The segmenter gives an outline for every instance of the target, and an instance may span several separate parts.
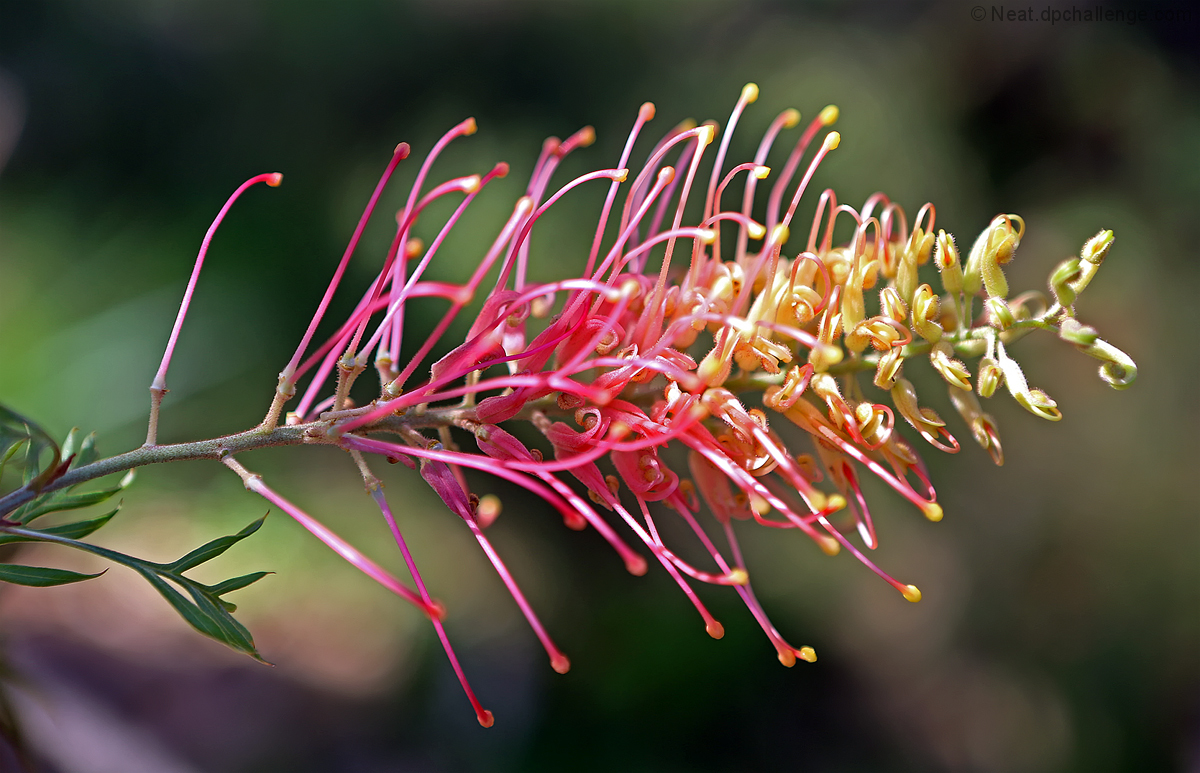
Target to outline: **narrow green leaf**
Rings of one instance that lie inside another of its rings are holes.
[[[42,567],[36,567],[6,564],[0,564],[0,581],[34,587],[47,587],[83,581],[97,577],[104,573],[103,571],[95,574],[85,574],[66,570]]]
[[[147,568],[139,566],[133,567],[163,596],[188,624],[201,633],[217,640],[224,641],[220,627],[212,618],[202,613],[196,606],[191,603],[174,587],[159,575]]]
[[[16,511],[14,519],[20,523],[27,524],[37,518],[50,513],[86,507],[106,501],[132,483],[133,478],[128,472],[117,486],[91,492],[77,493],[55,492],[36,499]]]
[[[119,507],[105,515],[93,519],[69,523],[37,530],[40,533],[73,539],[79,539],[89,535],[105,525],[120,511]],[[28,537],[0,533],[0,545],[9,543],[33,541]]]
[[[266,515],[250,524],[236,534],[217,538],[194,550],[172,563],[163,565],[163,570],[172,573],[181,573],[210,560],[220,555],[238,542],[256,532],[263,525]]]
[[[74,426],[70,431],[61,446],[61,456],[65,459],[70,458],[75,452],[76,454],[79,428]]]
[[[96,448],[96,433],[92,432],[84,438],[72,464],[72,468],[84,466],[97,460],[98,456],[98,452]]]
[[[213,595],[219,597],[223,595],[245,587],[255,582],[272,573],[273,572],[260,571],[233,578],[224,581],[207,587],[207,590]]]

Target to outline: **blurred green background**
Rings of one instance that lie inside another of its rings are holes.
[[[1141,375],[1125,394],[1105,387],[1091,362],[1059,342],[1030,337],[1014,348],[1031,381],[1057,398],[1066,418],[1051,426],[1001,396],[992,401],[1008,460],[998,469],[973,445],[953,459],[925,450],[947,517],[931,525],[882,486],[868,483],[885,568],[925,591],[921,605],[910,605],[845,554],[830,560],[791,533],[741,530],[758,594],[787,639],[816,647],[820,661],[785,670],[733,593],[701,589],[728,633],[716,642],[662,571],[631,578],[594,532],[569,533],[548,506],[480,477],[475,490],[499,492],[507,507],[490,533],[574,667],[557,676],[467,531],[407,469],[385,470],[392,499],[477,692],[498,718],[492,730],[479,728],[430,629],[417,613],[345,565],[282,514],[215,564],[213,578],[265,568],[278,573],[234,597],[272,669],[236,655],[190,631],[152,592],[119,568],[93,583],[43,590],[0,588],[0,631],[38,771],[219,771],[1200,771],[1200,538],[1196,448],[1195,229],[1200,188],[1199,13],[1183,4],[1104,3],[1106,10],[1190,11],[1185,20],[1052,24],[973,20],[965,3],[359,1],[354,3],[128,0],[0,1],[0,314],[0,399],[61,437],[73,426],[101,432],[101,451],[114,454],[142,442],[148,387],[202,234],[231,189],[256,172],[283,171],[283,187],[250,190],[218,232],[174,361],[160,438],[171,442],[241,430],[257,422],[393,145],[406,139],[415,150],[379,209],[330,318],[345,313],[378,264],[419,159],[445,129],[473,114],[481,131],[455,143],[433,171],[437,180],[510,162],[514,173],[487,189],[443,252],[434,276],[463,280],[522,190],[544,137],[595,125],[597,144],[570,157],[556,180],[614,164],[640,103],[658,104],[648,138],[685,118],[725,120],[744,82],[757,81],[763,94],[742,120],[730,159],[744,160],[778,110],[794,105],[808,118],[830,102],[840,105],[842,142],[813,183],[854,205],[881,189],[913,214],[927,200],[938,205],[938,225],[970,240],[996,212],[1019,212],[1030,228],[1008,276],[1014,290],[1043,289],[1047,272],[1101,227],[1115,230],[1117,245],[1077,307],[1081,317],[1137,360]],[[218,465],[195,463],[144,471],[100,543],[162,561],[259,517],[266,508]],[[330,449],[280,449],[243,458],[279,490],[399,572],[403,567],[350,462]],[[533,276],[551,280],[584,263],[601,187],[571,194],[533,232]],[[931,379],[922,398],[947,417],[954,413]],[[27,552],[21,558],[86,568],[73,556]],[[430,329],[428,305],[411,315],[410,338]]]

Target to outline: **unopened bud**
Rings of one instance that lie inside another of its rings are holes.
[[[1098,332],[1093,328],[1078,322],[1075,318],[1066,317],[1059,328],[1059,336],[1063,340],[1076,345],[1086,347],[1095,343],[1098,338]]]
[[[1103,261],[1115,240],[1115,236],[1111,230],[1102,230],[1084,244],[1081,250],[1080,257],[1087,262],[1098,265]]]
[[[942,285],[947,292],[957,294],[963,290],[963,275],[958,252],[952,235],[940,229],[937,239],[937,250],[935,256],[935,262],[941,274]]]
[[[941,339],[944,331],[936,321],[939,316],[939,299],[928,284],[922,284],[916,290],[913,296],[912,317],[913,329],[921,336],[932,343],[938,343]]]
[[[986,398],[991,398],[1004,379],[1004,373],[996,361],[990,358],[985,358],[980,361],[977,379],[977,389],[980,396]]]
[[[1008,330],[1016,321],[1010,306],[1002,297],[988,297],[984,303],[988,324],[1000,331]]]

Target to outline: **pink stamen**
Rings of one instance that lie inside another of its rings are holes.
[[[376,502],[385,518],[423,600],[430,605],[434,605],[413,558],[381,489],[377,487],[370,491],[372,497]],[[435,617],[432,621],[442,646],[463,689],[477,716],[478,720],[483,727],[490,727],[494,721],[492,713],[482,707],[470,685],[455,653],[440,619]]]
[[[602,209],[598,227],[593,242],[583,276],[592,276],[595,261],[598,256],[603,235],[614,199],[621,183],[615,179],[611,184]],[[642,127],[655,116],[655,107],[653,103],[647,102],[640,107],[637,118],[629,135],[618,164],[618,168],[627,168],[628,160],[635,142]]]
[[[324,315],[360,239],[364,230],[387,183],[400,161],[407,157],[410,149],[406,142],[397,146],[391,159],[372,194],[347,247],[323,296],[314,315],[295,352],[282,373],[281,386],[287,387],[294,383],[295,371],[317,328]]]
[[[397,218],[400,224],[411,223],[411,215],[420,190],[424,183],[425,178],[434,161],[451,141],[457,137],[473,135],[477,128],[474,117],[469,117],[444,134],[435,144],[421,166],[410,192],[402,215]],[[402,335],[402,316],[393,317],[389,341],[391,345],[390,358],[392,362],[398,362]],[[392,292],[396,293],[403,284],[404,260],[398,260],[393,264]],[[407,234],[402,227],[397,239],[402,244],[407,241]]]
[[[439,619],[445,612],[436,605],[427,601],[404,585],[387,571],[376,564],[327,527],[281,496],[264,483],[260,475],[247,473],[243,478],[246,488],[260,495],[285,512],[345,560],[381,585],[420,609],[432,619]],[[221,460],[237,472],[241,468],[239,475],[246,471],[230,455]]]
[[[769,152],[778,134],[785,128],[790,128],[796,125],[800,118],[799,113],[793,109],[789,108],[780,113],[769,126],[755,154],[754,163],[758,165],[764,165]],[[747,177],[743,196],[742,215],[750,218],[758,179],[754,174]],[[744,227],[739,230],[735,259],[739,263],[743,263],[746,253],[748,234]]]
[[[237,188],[222,207],[206,232],[202,242],[161,362],[150,387],[154,399],[152,407],[151,425],[148,431],[147,445],[154,445],[156,438],[157,410],[163,394],[167,391],[166,384],[166,375],[181,328],[190,306],[191,300],[212,239],[219,225],[241,194],[256,183],[263,182],[272,187],[278,187],[282,180],[282,173],[264,173],[251,178]]]
[[[826,111],[822,111],[808,126],[802,134],[788,158],[779,177],[774,184],[768,198],[766,213],[766,225],[769,232],[779,221],[779,212],[783,194],[798,168],[801,159],[812,140],[820,129],[828,125]]]

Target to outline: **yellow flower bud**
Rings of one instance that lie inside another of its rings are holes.
[[[944,331],[937,322],[939,315],[939,299],[928,284],[922,284],[916,290],[913,296],[912,317],[913,329],[922,337],[932,343],[938,343],[941,339]]]

